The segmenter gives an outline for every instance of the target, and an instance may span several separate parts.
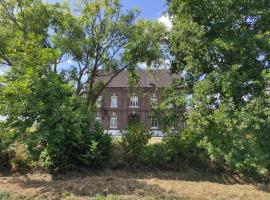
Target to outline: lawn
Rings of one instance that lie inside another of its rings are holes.
[[[80,172],[74,172],[56,177],[46,174],[41,173],[22,175],[0,175],[0,200],[30,199],[66,199],[70,200],[75,199],[94,199],[98,200],[107,199],[115,200],[122,199],[143,199],[145,200],[160,199],[211,200],[251,200],[255,199],[262,200],[270,200],[270,189],[269,185],[251,184],[246,184],[240,181],[236,178],[220,176],[215,176],[196,171],[174,172],[138,172],[116,171],[107,170],[92,172],[80,170]]]

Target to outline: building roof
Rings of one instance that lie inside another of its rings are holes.
[[[176,75],[172,75],[169,70],[163,69],[155,69],[151,70],[140,70],[138,71],[139,77],[138,87],[169,87],[171,84],[173,79],[176,78]],[[128,71],[125,70],[115,77],[107,87],[111,88],[116,87],[128,87]],[[103,83],[106,83],[109,78],[110,77],[103,77],[99,79],[105,82]]]

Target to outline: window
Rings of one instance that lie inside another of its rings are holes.
[[[114,93],[112,97],[111,95],[111,106],[112,108],[116,108],[117,106],[117,97]]]
[[[157,107],[157,97],[154,93],[152,96],[151,94],[151,100],[150,98],[151,102],[151,106],[156,107]]]
[[[97,100],[96,99],[96,104],[97,108],[100,108],[102,104],[102,96],[99,96]]]
[[[97,113],[96,116],[96,120],[95,118],[96,122],[97,122],[101,124],[101,117],[100,113]]]
[[[137,95],[136,97],[134,93],[133,96],[130,97],[130,107],[139,107],[139,99]]]
[[[151,129],[158,129],[158,120],[154,118],[151,118]]]
[[[114,113],[113,113],[110,119],[110,128],[117,128],[117,115]]]

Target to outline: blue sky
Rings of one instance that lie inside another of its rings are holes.
[[[125,9],[130,9],[136,7],[140,9],[141,10],[141,14],[140,17],[147,18],[153,20],[158,18],[162,16],[162,15],[166,9],[166,4],[165,0],[120,0]],[[55,2],[60,2],[63,0],[44,0],[46,1],[54,3]],[[69,0],[70,3],[74,2],[74,0]]]
[[[126,8],[131,9],[129,8],[137,7],[141,9],[141,17],[146,18],[153,20],[158,18],[162,16],[166,10],[166,4],[165,0],[121,0],[122,5]]]
[[[154,20],[158,19],[164,23],[167,24],[169,23],[167,19],[168,18],[164,18],[164,13],[166,10],[166,1],[164,0],[120,0],[125,10],[126,9],[131,9],[135,7],[140,9],[141,13],[139,17],[142,18],[151,19],[149,20]],[[62,0],[44,0],[44,1],[52,3],[64,1]],[[0,76],[6,69],[6,68],[2,66],[2,68],[0,65]],[[75,1],[73,0],[69,0],[70,3],[72,3]]]

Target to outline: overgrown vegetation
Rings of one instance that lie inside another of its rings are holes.
[[[203,148],[212,161],[222,163],[232,171],[250,176],[268,176],[270,155],[269,146],[270,137],[269,92],[269,80],[270,40],[268,20],[270,16],[270,6],[269,1],[237,1],[221,0],[207,1],[174,0],[168,1],[170,14],[174,25],[170,33],[170,49],[175,59],[172,62],[172,70],[181,74],[183,80],[182,89],[188,99],[189,112],[187,123],[189,132],[186,136],[199,148]]]
[[[71,168],[76,165],[83,165],[89,167],[105,167],[111,152],[111,137],[104,133],[103,129],[95,124],[95,103],[97,98],[114,77],[122,71],[128,69],[131,75],[136,70],[139,63],[145,62],[149,65],[158,64],[163,56],[163,51],[160,47],[164,39],[165,33],[165,27],[159,23],[136,19],[139,13],[136,9],[125,11],[118,0],[85,1],[80,8],[79,15],[75,14],[70,6],[64,3],[50,4],[40,0],[0,0],[0,64],[8,68],[7,72],[0,76],[0,124],[1,164],[7,163],[14,171],[36,167],[40,167],[55,173]],[[98,81],[101,76],[111,76],[107,82]],[[72,64],[63,61],[68,59],[72,60]]]
[[[168,13],[173,23],[172,29],[168,32],[161,23],[135,19],[138,14],[137,10],[124,11],[118,0],[101,0],[85,1],[78,13],[74,14],[68,4],[48,4],[40,0],[0,0],[0,64],[8,67],[8,71],[0,76],[0,166],[16,171],[40,168],[53,172],[60,172],[80,165],[93,168],[109,167],[114,168],[123,167],[176,170],[192,166],[203,169],[229,172],[262,179],[269,179],[270,165],[270,102],[269,91],[270,75],[269,71],[270,55],[270,5],[269,1],[189,0],[168,0]],[[147,144],[151,136],[148,130],[138,124],[131,124],[124,133],[120,143],[112,143],[112,138],[94,121],[96,100],[113,78],[124,70],[129,70],[129,77],[133,77],[139,64],[146,63],[148,67],[155,67],[163,62],[168,45],[170,48],[171,72],[179,75],[171,87],[164,91],[163,102],[152,113],[159,121],[160,126],[167,134],[160,144]],[[96,81],[105,76],[109,78],[107,82]],[[71,59],[71,66],[62,60]]]

